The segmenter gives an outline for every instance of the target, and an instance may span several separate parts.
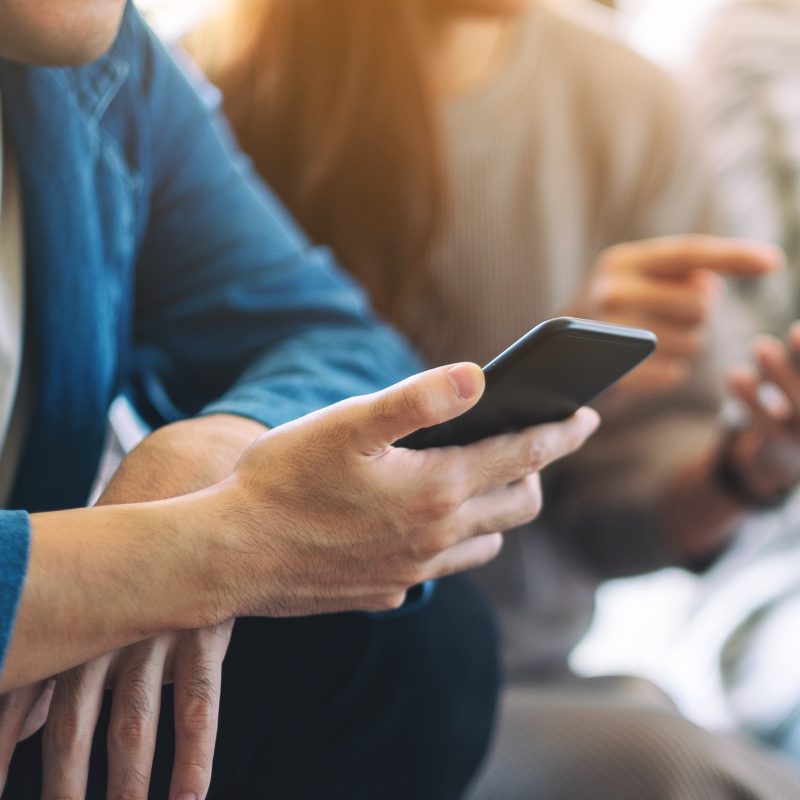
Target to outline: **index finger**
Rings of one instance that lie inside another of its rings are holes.
[[[549,464],[577,450],[598,427],[600,419],[597,413],[589,408],[582,408],[565,421],[534,426],[518,433],[493,437],[462,448],[459,457],[463,459],[462,468],[466,471],[468,493],[470,497],[481,495],[524,478],[533,472],[540,471]]]
[[[782,250],[770,244],[752,240],[727,238],[701,235],[691,235],[660,238],[642,242],[624,244],[618,247],[616,257],[621,266],[641,271],[654,277],[671,278],[683,278],[696,271],[704,270],[728,277],[763,277],[781,269],[786,262]]]

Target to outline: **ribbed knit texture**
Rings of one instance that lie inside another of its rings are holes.
[[[610,243],[653,235],[680,233],[707,225],[703,177],[695,139],[681,120],[682,104],[670,79],[610,36],[613,18],[584,3],[539,1],[522,19],[511,40],[502,70],[487,87],[453,101],[445,108],[446,150],[449,161],[449,204],[446,224],[432,263],[444,301],[445,322],[423,342],[423,350],[434,362],[463,357],[485,362],[538,321],[567,307],[575,298],[600,251]]]
[[[731,736],[711,734],[679,716],[666,698],[645,681],[629,678],[545,680],[533,685],[512,687],[503,697],[497,735],[487,768],[467,794],[467,800],[796,800],[800,795],[800,778],[788,762]]]
[[[452,102],[445,110],[449,167],[449,214],[431,265],[445,306],[422,343],[423,353],[435,364],[467,358],[484,364],[537,322],[561,312],[577,297],[603,247],[625,240],[703,230],[709,226],[709,205],[697,137],[688,129],[680,95],[672,81],[613,37],[613,17],[594,4],[537,2],[517,25],[502,70],[486,88]],[[560,471],[550,470],[549,514],[524,535],[510,534],[500,558],[476,574],[500,610],[508,668],[513,671],[562,660],[590,623],[595,587],[604,576],[650,570],[671,561],[648,513],[656,489],[678,466],[711,445],[718,399],[707,379],[674,396],[638,404],[633,412],[604,409],[604,428],[594,441]]]

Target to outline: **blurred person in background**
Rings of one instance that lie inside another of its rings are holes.
[[[325,252],[311,246],[273,195],[243,165],[221,125],[132,7],[122,0],[1,0],[0,5],[0,186],[0,791],[13,800],[69,797],[190,800],[239,797],[454,798],[460,795],[487,745],[497,687],[496,641],[489,611],[466,582],[443,581],[431,597],[429,581],[495,556],[504,530],[533,517],[540,507],[539,467],[578,446],[598,423],[595,412],[584,410],[567,421],[458,448],[417,452],[390,446],[412,430],[451,418],[477,402],[484,378],[474,363],[435,370],[377,390],[418,370],[419,363],[404,341],[373,315],[362,293]],[[101,455],[109,404],[125,391],[156,429],[124,461],[96,508],[84,508]],[[392,617],[326,612],[388,609]]]
[[[731,410],[746,426],[750,415],[764,426],[784,426],[793,434],[772,457],[793,469],[800,463],[800,422],[794,411],[800,398],[800,381],[791,369],[775,370],[774,361],[783,332],[800,317],[800,26],[799,0],[731,0],[715,3],[713,12],[703,25],[688,73],[707,132],[711,168],[718,196],[720,230],[775,243],[786,252],[788,268],[759,282],[737,287],[749,312],[749,330],[768,333],[757,342],[754,368],[737,372],[736,381],[750,386],[743,407]],[[702,691],[717,694],[714,723],[739,726],[788,753],[800,764],[800,679],[792,649],[800,619],[800,496],[796,493],[775,504],[773,513],[747,522],[739,545],[722,559],[704,581],[685,642],[695,642],[699,656],[717,676]],[[760,374],[769,380],[770,391],[759,396],[752,388]],[[712,618],[719,629],[711,641],[698,641]]]
[[[679,717],[653,686],[627,679],[579,680],[570,674],[565,659],[591,619],[595,589],[602,580],[674,565],[705,568],[723,550],[754,500],[773,501],[799,480],[800,468],[773,468],[767,446],[791,436],[784,427],[747,430],[746,447],[717,426],[725,354],[703,352],[723,277],[753,278],[771,272],[781,257],[771,248],[695,235],[714,228],[710,183],[697,134],[678,91],[666,76],[617,41],[607,12],[591,4],[489,0],[424,0],[376,3],[372,0],[241,1],[189,43],[223,93],[226,112],[244,149],[314,239],[330,246],[369,290],[379,310],[403,329],[432,364],[463,357],[486,362],[537,321],[561,312],[652,328],[661,338],[656,356],[602,404],[606,429],[581,455],[550,475],[551,501],[541,522],[507,545],[497,562],[474,575],[500,612],[507,680],[495,747],[471,798],[559,797],[674,798],[749,796],[783,798],[800,794],[800,778],[778,759],[740,742],[710,735]],[[788,354],[781,344],[771,363],[786,367]],[[747,397],[755,384],[745,381],[736,390]]]

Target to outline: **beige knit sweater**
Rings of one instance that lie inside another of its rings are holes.
[[[448,221],[435,252],[433,270],[445,305],[441,320],[422,342],[423,353],[435,364],[464,359],[486,362],[537,322],[559,313],[576,297],[601,249],[618,241],[708,229],[707,192],[700,154],[676,88],[665,75],[620,43],[613,34],[613,15],[591,3],[554,1],[537,3],[518,26],[507,62],[491,86],[451,104],[444,114],[450,160]],[[475,574],[500,609],[509,669],[527,672],[563,659],[590,621],[596,584],[606,576],[646,570],[667,564],[674,558],[664,546],[650,512],[652,499],[669,474],[712,442],[718,397],[697,382],[679,394],[617,412],[606,410],[604,429],[584,451],[548,476],[547,514],[524,533],[510,534],[499,560]],[[706,372],[706,387],[715,383]]]

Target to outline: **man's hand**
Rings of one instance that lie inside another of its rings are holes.
[[[32,515],[29,567],[0,685],[7,692],[162,632],[208,627],[245,613],[271,616],[396,607],[407,588],[422,581],[479,564],[494,556],[502,543],[499,532],[533,519],[541,505],[538,470],[581,445],[599,424],[597,414],[585,408],[568,420],[458,448],[415,452],[391,444],[417,429],[447,421],[474,406],[483,391],[483,374],[476,364],[460,364],[423,373],[375,395],[348,400],[262,435],[244,454],[232,476],[208,489],[166,500]]]
[[[408,586],[485,562],[499,551],[502,531],[531,520],[541,508],[538,470],[578,447],[598,424],[595,413],[585,409],[568,421],[478,443],[469,447],[419,452],[390,447],[393,442],[419,428],[445,421],[473,406],[483,391],[483,376],[478,366],[465,364],[424,373],[376,395],[350,400],[264,435],[245,452],[232,477],[211,491],[184,498],[178,503],[207,504],[209,529],[197,532],[197,546],[211,542],[221,595],[235,591],[222,606],[237,614],[293,615],[353,609],[385,610],[402,604]],[[175,679],[176,755],[170,797],[204,796],[209,785],[216,730],[222,660],[230,637],[231,622],[203,630],[164,635],[102,657],[59,676],[44,736],[44,798],[84,796],[91,745],[105,687],[114,689],[109,737],[109,795],[146,799],[154,750],[162,682]],[[125,461],[101,501],[119,503],[181,494],[228,473],[238,454],[262,430],[253,423],[222,418],[181,423],[154,434]]]
[[[85,796],[92,743],[105,689],[112,689],[112,708],[107,741],[108,763],[108,798],[147,799],[157,734],[162,686],[174,681],[175,725],[175,753],[170,798],[194,797],[204,798],[210,783],[219,709],[222,664],[233,627],[233,620],[211,628],[164,635],[120,650],[58,676],[43,741],[43,800]]]
[[[208,790],[216,737],[223,661],[232,631],[232,619],[210,628],[171,633],[111,653],[59,676],[44,736],[43,759],[43,798],[84,797],[92,742],[105,688],[113,690],[108,743],[108,796],[147,800],[156,740],[162,685],[174,681],[175,728],[175,757],[170,798],[190,797],[203,798]],[[253,421],[221,415],[187,421],[163,428],[149,437],[125,460],[100,499],[99,504],[119,504],[177,496],[211,485],[229,474],[243,450],[266,429]]]
[[[585,408],[569,420],[479,442],[470,446],[418,451],[392,447],[394,442],[418,429],[444,422],[470,409],[484,389],[483,373],[475,364],[460,364],[423,373],[375,395],[348,400],[265,434],[247,450],[230,480],[210,496],[209,514],[225,537],[215,542],[218,562],[228,564],[228,577],[216,589],[238,615],[300,615],[357,609],[382,610],[399,607],[409,586],[484,563],[495,556],[501,545],[501,533],[535,518],[542,506],[538,472],[552,461],[576,450],[598,425],[598,416]]]
[[[736,438],[730,457],[741,478],[755,496],[765,500],[782,494],[800,482],[800,322],[791,326],[785,342],[770,336],[760,336],[754,346],[755,367],[742,365],[733,369],[729,378],[732,391],[743,402],[750,413],[750,426]]]
[[[785,261],[781,251],[771,245],[701,236],[683,236],[622,244],[608,249],[601,255],[582,296],[570,312],[584,317],[647,328],[655,332],[659,340],[658,348],[651,358],[620,383],[618,389],[632,394],[655,394],[675,389],[687,379],[694,361],[705,345],[707,330],[715,299],[723,288],[722,276],[737,277],[759,277],[775,272]]]

